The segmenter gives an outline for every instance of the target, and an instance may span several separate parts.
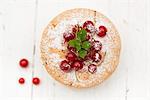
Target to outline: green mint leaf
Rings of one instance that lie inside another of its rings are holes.
[[[82,41],[86,40],[86,33],[87,33],[85,29],[80,30],[77,34],[77,38]]]
[[[75,43],[75,47],[78,52],[81,48],[81,42],[78,40],[76,40]]]
[[[78,52],[81,48],[81,45],[80,44],[76,44],[75,47]]]
[[[70,46],[75,47],[76,40],[74,39],[72,40],[71,40],[68,42]]]
[[[77,39],[80,40],[81,40],[80,36],[81,38],[80,33],[80,32],[77,32]]]
[[[78,52],[81,48],[81,44],[79,40],[75,39],[69,41],[69,45],[72,47],[75,47]]]
[[[83,49],[80,49],[79,53],[78,51],[79,57],[83,58],[87,55],[87,51]]]
[[[88,41],[84,41],[82,44],[82,48],[86,50],[88,50],[91,46],[90,42]]]

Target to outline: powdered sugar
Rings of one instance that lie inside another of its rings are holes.
[[[64,20],[60,22],[60,23],[56,25],[57,26],[52,29],[50,28],[48,31],[48,33],[49,37],[53,39],[52,43],[51,43],[50,47],[60,49],[64,49],[64,46],[62,45],[64,41],[63,37],[63,33],[66,32],[71,33],[72,29],[73,26],[71,25],[76,25],[77,24],[77,20],[74,19],[70,20]]]
[[[72,31],[73,26],[79,24],[81,25],[85,22],[79,22],[77,19],[79,18],[73,18],[70,20],[64,20],[57,24],[55,28],[53,29],[49,29],[48,34],[53,40],[50,46],[50,47],[60,49],[60,50],[63,49],[63,51],[66,47],[62,45],[64,41],[63,36],[63,34],[64,32],[71,33]],[[103,47],[102,46],[102,51],[104,52],[109,50],[110,46],[112,45],[109,38],[108,39],[108,35],[106,35],[106,36],[102,38],[98,37],[96,34],[93,36],[96,40],[101,41]],[[96,24],[95,22],[95,27],[97,28],[95,28],[90,25],[88,28],[93,30],[93,32],[97,32],[95,31],[99,26],[100,25],[104,25],[104,22],[102,21],[97,20]],[[51,56],[55,56],[53,57],[57,59],[53,59],[53,62],[57,63],[60,62],[58,55],[57,56],[53,54],[49,55]],[[96,48],[101,45],[101,44],[98,43],[98,45],[96,42],[95,47]],[[97,60],[99,58],[97,53],[96,56]],[[105,24],[107,28],[108,25]]]
[[[86,18],[82,18],[85,17],[81,14],[79,15],[72,15],[72,16],[71,20],[61,20],[54,28],[50,27],[48,31],[48,38],[49,36],[51,40],[52,38],[51,44],[50,42],[47,48],[46,46],[47,50],[49,48],[55,48],[60,50],[64,50],[67,48],[64,45],[63,33],[65,32],[69,33],[73,32],[72,31],[73,26],[78,24],[78,25],[82,26],[85,21],[90,20],[94,22],[94,28],[92,25],[88,26],[88,29],[90,29],[92,33],[88,33],[88,34],[97,33],[98,31],[98,27],[101,25],[107,26],[105,27],[108,28],[108,29],[112,27],[107,21],[103,20],[103,18],[97,19],[97,17],[95,21],[94,17],[87,16],[89,17]],[[93,38],[96,40],[100,41],[102,44],[102,52],[106,52],[105,60],[103,61],[101,65],[97,67],[97,71],[96,73],[100,74],[106,71],[106,69],[111,69],[110,66],[108,66],[104,65],[111,60],[109,59],[113,57],[113,53],[112,55],[110,48],[115,48],[115,46],[111,38],[112,33],[107,32],[106,36],[102,38],[97,36],[97,34],[94,34]],[[56,67],[59,67],[59,64],[62,60],[63,59],[59,57],[61,56],[56,53],[51,53],[51,52],[47,55],[51,57],[51,58],[47,60],[50,60],[54,63]],[[75,71],[73,71],[64,74],[67,74],[67,79],[75,81],[77,81],[76,74],[75,76]],[[89,63],[88,61],[87,63],[85,63],[84,67],[85,69],[85,66],[87,71],[87,65],[88,67]],[[100,57],[98,56],[100,55],[96,54],[96,60]],[[96,48],[100,45],[98,44],[97,43],[95,48]],[[94,66],[91,70],[92,71],[94,70]],[[108,56],[107,53],[107,52],[109,52]]]
[[[62,60],[58,54],[56,53],[51,53],[48,55],[52,58],[51,61],[52,62],[56,64],[59,62],[63,61]]]

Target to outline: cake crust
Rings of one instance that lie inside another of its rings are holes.
[[[51,21],[49,23],[42,34],[42,36],[40,46],[41,52],[40,50],[41,55],[41,59],[43,64],[46,69],[47,72],[56,80],[68,86],[79,88],[83,88],[90,87],[97,85],[101,83],[109,77],[115,70],[119,62],[119,59],[121,47],[121,42],[119,34],[112,22],[109,19],[99,12],[93,10],[82,8],[75,8],[77,9],[73,9],[65,11],[57,16]],[[61,59],[65,58],[66,51],[65,50],[57,49],[49,49],[47,45],[52,43],[53,39],[54,38],[49,37],[49,30],[54,30],[57,25],[63,20],[69,20],[73,18],[71,17],[77,17],[77,19],[80,14],[82,16],[77,20],[82,21],[83,21],[87,20],[90,15],[92,17],[94,22],[96,23],[97,19],[101,19],[102,20],[109,25],[108,30],[109,35],[108,38],[114,46],[110,48],[108,48],[109,50],[106,54],[106,56],[100,67],[101,72],[93,74],[89,73],[88,71],[83,69],[74,73],[74,75],[75,79],[69,78],[67,77],[70,77],[68,73],[65,73],[62,71],[57,67],[54,66],[61,62],[57,62],[55,63],[50,61],[50,59],[53,59],[53,57],[49,57],[49,53],[55,53],[59,55]],[[101,66],[104,66],[103,69]],[[111,55],[111,57],[108,56]],[[46,49],[48,48],[49,50]]]

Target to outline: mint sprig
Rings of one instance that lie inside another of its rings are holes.
[[[82,49],[78,52],[79,56],[79,57],[83,58],[87,55],[87,51],[83,49]]]
[[[69,43],[70,46],[76,48],[76,49],[78,52],[81,48],[81,44],[79,40],[77,39],[72,39],[74,40],[70,40]]]
[[[86,50],[88,50],[91,46],[90,42],[88,41],[84,41],[82,44],[82,48]]]
[[[85,29],[83,29],[78,32],[77,33],[77,38],[81,41],[87,40],[86,39],[86,35],[87,33]]]
[[[80,31],[76,33],[76,38],[72,40],[71,40],[68,42],[69,46],[74,47],[77,51],[78,55],[80,58],[84,58],[87,54],[87,52],[91,46],[90,42],[88,41],[86,41],[87,31],[84,29],[80,30]]]

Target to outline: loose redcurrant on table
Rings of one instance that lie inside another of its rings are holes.
[[[19,61],[19,65],[24,68],[28,66],[28,60],[24,58]]]
[[[36,85],[38,85],[40,83],[40,79],[38,77],[34,77],[32,80],[32,83]]]
[[[25,82],[24,78],[21,78],[17,81],[21,84],[24,84]]]

